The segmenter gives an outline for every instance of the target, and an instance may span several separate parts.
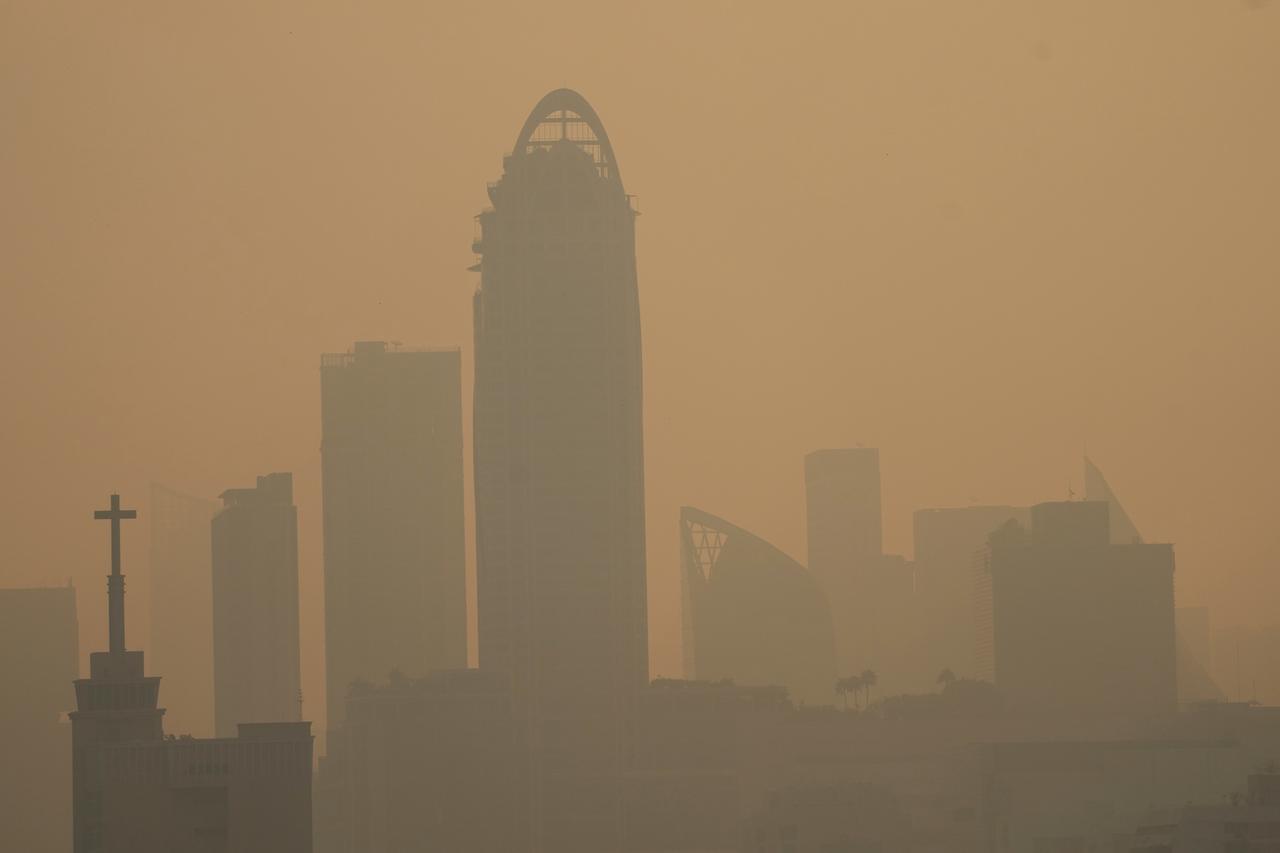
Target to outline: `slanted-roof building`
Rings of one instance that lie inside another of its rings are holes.
[[[836,678],[835,645],[829,606],[821,587],[804,567],[768,542],[723,519],[692,507],[683,507],[680,516],[682,586],[684,602],[684,653],[687,678],[711,681],[728,679],[737,684],[754,686],[785,685],[797,703],[832,705]]]
[[[1213,659],[1210,612],[1208,607],[1178,607],[1175,612],[1175,624],[1177,643],[1177,675],[1179,702],[1185,704],[1228,701],[1226,694],[1210,673]]]
[[[1084,476],[1085,500],[1104,502],[1108,507],[1110,537],[1113,544],[1137,544],[1143,541],[1140,533],[1109,484],[1102,472],[1087,455],[1084,459]]]

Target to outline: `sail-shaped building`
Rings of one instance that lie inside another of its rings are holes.
[[[1107,502],[1108,508],[1111,540],[1112,544],[1133,544],[1143,542],[1142,537],[1099,468],[1087,455],[1084,459],[1084,474],[1085,500]]]
[[[723,519],[693,507],[683,507],[680,519],[685,678],[715,681],[727,679],[744,686],[785,686],[794,701],[817,705],[833,704],[836,675],[835,644],[830,607],[821,587],[807,569],[768,542]]]

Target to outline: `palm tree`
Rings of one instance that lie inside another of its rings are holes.
[[[835,687],[836,693],[842,697],[844,704],[844,708],[848,710],[848,704],[847,697],[849,693],[853,693],[855,701],[855,708],[857,707],[858,691],[863,686],[861,676],[847,676],[836,681]]]
[[[864,704],[869,705],[869,689],[875,686],[878,680],[877,674],[873,670],[865,669],[858,678],[859,686],[864,690]]]
[[[957,680],[957,678],[953,671],[948,667],[943,669],[939,674],[937,678],[937,683],[941,685],[944,691]]]

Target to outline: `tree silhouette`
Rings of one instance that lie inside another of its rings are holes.
[[[834,688],[837,695],[840,696],[844,710],[848,710],[848,696],[849,688],[847,678],[838,678],[835,682]]]
[[[848,709],[847,697],[850,692],[854,695],[855,705],[856,709],[858,706],[858,691],[864,687],[863,676],[852,675],[837,680],[835,686],[836,693],[841,696],[844,702],[844,709]]]
[[[944,691],[958,680],[953,671],[948,667],[943,669],[939,674],[936,681],[940,685]]]
[[[858,678],[858,685],[864,690],[864,704],[869,706],[869,689],[875,686],[878,680],[877,674],[873,670],[865,669]]]

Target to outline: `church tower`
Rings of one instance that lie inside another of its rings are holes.
[[[128,651],[125,647],[124,582],[121,566],[120,521],[137,517],[136,510],[121,510],[119,494],[112,494],[110,509],[95,512],[95,519],[111,521],[111,573],[108,578],[109,618],[109,651],[90,654],[90,677],[75,681],[77,710],[70,714],[72,725],[72,749],[74,853],[94,853],[103,849],[104,811],[104,775],[102,762],[96,759],[102,746],[112,744],[158,744],[163,741],[162,718],[164,710],[158,707],[159,677],[145,677],[143,651]],[[155,822],[141,821],[136,830],[142,833]]]
[[[110,649],[90,655],[90,678],[75,680],[77,708],[72,714],[73,851],[83,853],[312,853],[311,775],[312,741],[309,722],[240,722],[236,737],[206,739],[166,736],[162,726],[163,709],[158,707],[159,677],[146,677],[142,652],[125,649],[124,586],[120,555],[120,520],[137,518],[134,510],[121,510],[118,495],[111,495],[111,509],[95,512],[96,519],[111,520],[111,573],[108,579]]]

